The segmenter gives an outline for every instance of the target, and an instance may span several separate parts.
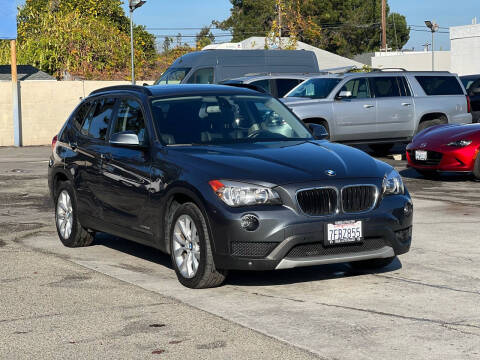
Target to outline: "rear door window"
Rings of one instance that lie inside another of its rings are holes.
[[[90,110],[89,113],[84,122],[81,131],[83,135],[96,139],[105,140],[109,124],[112,118],[115,106],[116,100],[115,98],[103,98],[97,100]]]
[[[412,96],[411,93],[411,91],[408,83],[405,77],[403,76],[399,77],[397,77],[397,81],[400,89],[401,96],[405,96],[408,97]]]
[[[82,127],[85,119],[89,111],[92,104],[91,103],[87,101],[80,105],[76,112],[75,113],[72,119],[72,123],[77,130],[80,130]]]
[[[370,80],[376,98],[393,97],[400,97],[401,95],[399,85],[397,81],[397,77],[371,77]]]
[[[452,76],[440,76],[417,76],[415,77],[427,95],[464,95],[463,90],[459,82],[456,77]]]

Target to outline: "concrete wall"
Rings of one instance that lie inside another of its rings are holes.
[[[69,115],[79,102],[82,97],[86,97],[91,92],[97,89],[108,86],[130,84],[126,81],[21,81],[20,86],[22,141],[23,146],[50,144],[53,137],[60,129]],[[0,81],[0,146],[11,146],[15,143],[13,137],[12,100],[12,83],[7,81]],[[144,83],[139,80],[139,84]]]
[[[480,74],[480,24],[474,24],[476,25],[459,26],[450,28],[450,33],[452,57],[452,71],[462,75]]]
[[[402,53],[376,53],[376,56],[372,58],[372,67],[377,68],[403,68],[410,71],[432,71],[432,52],[404,52]],[[435,51],[435,71],[451,71],[451,55],[449,51]]]

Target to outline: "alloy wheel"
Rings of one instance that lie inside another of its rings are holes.
[[[59,195],[57,200],[56,219],[57,226],[61,235],[65,239],[69,239],[72,232],[73,222],[73,209],[70,194],[64,189]]]
[[[173,252],[176,265],[182,276],[189,279],[195,277],[199,267],[200,261],[200,240],[197,228],[192,218],[188,215],[184,214],[184,215],[179,216],[175,224],[173,234]]]

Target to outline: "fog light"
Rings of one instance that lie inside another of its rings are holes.
[[[410,216],[412,214],[413,210],[413,204],[411,202],[407,202],[404,206],[404,215],[406,216]]]
[[[255,215],[249,214],[245,214],[247,215],[242,216],[241,220],[241,224],[242,228],[248,231],[255,231],[259,226],[259,220]]]

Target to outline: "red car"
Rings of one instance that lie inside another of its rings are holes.
[[[450,124],[430,127],[418,133],[407,147],[407,153],[406,153],[408,164],[419,172],[424,175],[431,175],[437,172],[448,172],[471,173],[478,179],[480,179],[480,156],[478,156],[480,149],[480,124],[470,124],[466,125]]]

